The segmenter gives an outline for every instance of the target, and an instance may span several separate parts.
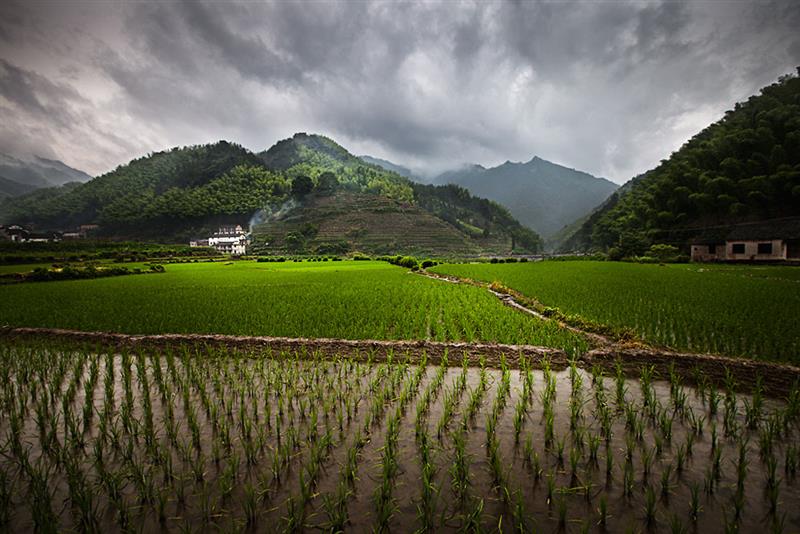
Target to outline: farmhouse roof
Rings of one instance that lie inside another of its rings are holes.
[[[722,228],[716,227],[714,228],[709,228],[701,230],[690,242],[692,244],[701,245],[720,244],[725,242],[727,236],[731,229],[727,227]]]
[[[788,218],[736,226],[732,230],[727,237],[730,240],[749,240],[772,239],[800,239],[800,217]]]
[[[731,241],[766,240],[773,239],[791,240],[800,239],[800,216],[784,218],[725,226],[718,226],[701,229],[691,241],[692,244],[716,244]]]

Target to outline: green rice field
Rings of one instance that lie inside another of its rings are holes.
[[[338,262],[268,263],[242,262],[167,264],[165,273],[87,280],[19,284],[0,286],[0,325],[63,328],[87,331],[105,331],[137,334],[204,333],[357,339],[422,339],[438,341],[476,341],[539,345],[565,349],[573,354],[588,348],[585,339],[550,322],[540,321],[505,306],[483,289],[431,280],[383,262],[349,261]]]
[[[537,300],[543,304],[597,323],[630,328],[646,342],[694,352],[706,352],[798,363],[800,359],[800,329],[797,324],[800,307],[800,268],[776,266],[700,265],[696,264],[662,265],[585,261],[545,261],[532,263],[500,264],[459,264],[436,266],[434,272],[488,282],[499,282]]]

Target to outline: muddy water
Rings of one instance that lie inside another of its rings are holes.
[[[372,531],[377,525],[375,494],[382,481],[381,461],[386,452],[386,421],[397,414],[401,391],[418,369],[413,365],[321,360],[255,358],[223,353],[133,356],[9,351],[0,353],[0,369],[8,379],[1,384],[0,440],[7,444],[0,465],[10,501],[0,507],[8,513],[11,529],[31,530],[34,524],[32,472],[46,471],[50,505],[59,529],[81,529],[81,521],[90,521],[102,530],[178,531],[184,529],[274,531],[289,529],[312,531],[327,528],[324,497],[334,495],[342,480],[341,468],[358,429],[364,429],[365,446],[359,451],[357,480],[346,501],[350,532]],[[735,503],[740,503],[740,532],[775,527],[788,533],[800,530],[800,484],[791,468],[798,460],[798,422],[786,416],[787,402],[764,398],[761,417],[750,427],[745,414],[755,401],[751,394],[715,392],[677,385],[655,378],[647,389],[639,379],[619,377],[624,397],[617,398],[617,378],[605,375],[602,387],[583,369],[552,371],[554,442],[546,444],[543,396],[547,383],[543,370],[530,371],[532,390],[524,410],[518,442],[515,438],[515,411],[524,390],[525,371],[508,370],[509,392],[503,407],[495,409],[503,371],[485,369],[486,389],[476,415],[463,431],[461,422],[472,392],[480,387],[480,368],[444,368],[444,376],[421,425],[432,446],[436,488],[434,528],[438,531],[460,531],[471,515],[486,529],[541,531],[629,530],[718,532],[735,519]],[[396,473],[390,482],[393,513],[388,526],[396,533],[421,528],[419,513],[422,490],[419,437],[415,431],[416,409],[440,368],[427,367],[399,415]],[[469,484],[464,501],[453,490],[456,432],[464,432]],[[65,458],[76,463],[91,497],[90,518],[82,516],[75,479],[68,480]],[[497,413],[496,436],[502,471],[499,484],[487,456],[488,415]],[[56,440],[44,448],[36,412],[46,404]],[[332,438],[313,480],[309,481],[312,452],[326,432]],[[10,447],[15,412],[23,423],[19,435],[30,470]],[[737,468],[740,442],[746,442],[747,477],[737,500]],[[454,398],[450,419],[443,422],[447,394],[455,389],[463,372],[466,385]],[[766,452],[769,420],[779,413],[782,429]],[[598,396],[604,397],[610,417],[610,436],[603,436]],[[110,499],[106,471],[120,478],[121,499]],[[255,513],[248,524],[246,484],[256,489]],[[152,405],[153,442],[148,444],[145,409],[147,397]],[[66,429],[64,406],[75,416],[78,433]],[[97,369],[95,385],[85,395],[93,360]],[[248,439],[257,451],[250,466],[245,462]],[[539,457],[539,477],[525,457],[530,454]],[[591,436],[599,436],[596,459],[590,458]],[[82,426],[86,402],[93,407],[87,427]],[[127,392],[122,370],[127,364],[132,385]],[[230,430],[230,451],[221,439],[225,426]],[[648,488],[652,488],[654,512],[648,517]],[[169,406],[174,416],[175,440],[170,438]],[[385,402],[376,408],[373,402],[381,390],[386,393]],[[580,405],[580,416],[571,426],[571,409]],[[107,365],[115,378],[106,393]],[[775,464],[775,483],[770,485],[770,462]],[[124,413],[129,409],[132,421],[126,431]],[[377,414],[373,424],[365,425],[368,412]],[[692,511],[693,489],[697,500],[696,519]],[[604,526],[600,511],[603,502],[607,508]],[[692,434],[692,455],[684,451]],[[102,468],[97,464],[97,450],[102,450]],[[197,420],[195,437],[188,421]],[[639,422],[625,425],[632,416]]]

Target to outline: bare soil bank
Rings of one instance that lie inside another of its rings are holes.
[[[357,360],[384,361],[389,358],[419,363],[424,353],[429,364],[438,365],[446,355],[451,365],[460,366],[465,356],[470,366],[477,366],[483,358],[487,367],[499,367],[504,356],[509,367],[518,368],[521,358],[530,360],[536,368],[545,357],[554,369],[565,368],[568,363],[568,354],[558,349],[525,345],[421,341],[399,341],[290,338],[280,337],[185,334],[140,335],[41,328],[7,328],[0,328],[0,341],[27,343],[46,341],[82,346],[94,346],[108,348],[136,348],[151,350],[189,346],[223,347],[236,350],[266,352],[276,356],[282,353],[296,353],[310,356],[333,356],[347,354]],[[628,376],[639,376],[642,366],[653,366],[658,376],[667,377],[671,368],[689,383],[695,383],[704,377],[712,384],[722,386],[727,376],[734,378],[738,390],[750,392],[760,376],[766,394],[775,397],[785,397],[795,382],[800,381],[800,368],[783,364],[703,354],[687,354],[622,344],[618,344],[592,350],[578,358],[578,363],[587,370],[596,365],[611,372],[620,361]]]

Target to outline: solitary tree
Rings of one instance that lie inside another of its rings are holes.
[[[330,194],[335,191],[339,184],[338,179],[335,174],[329,171],[321,173],[318,178],[318,182],[317,189],[322,193],[326,194]]]
[[[312,180],[307,176],[303,175],[299,175],[293,179],[291,193],[296,198],[301,198],[305,196],[310,193],[313,189],[314,185]]]

